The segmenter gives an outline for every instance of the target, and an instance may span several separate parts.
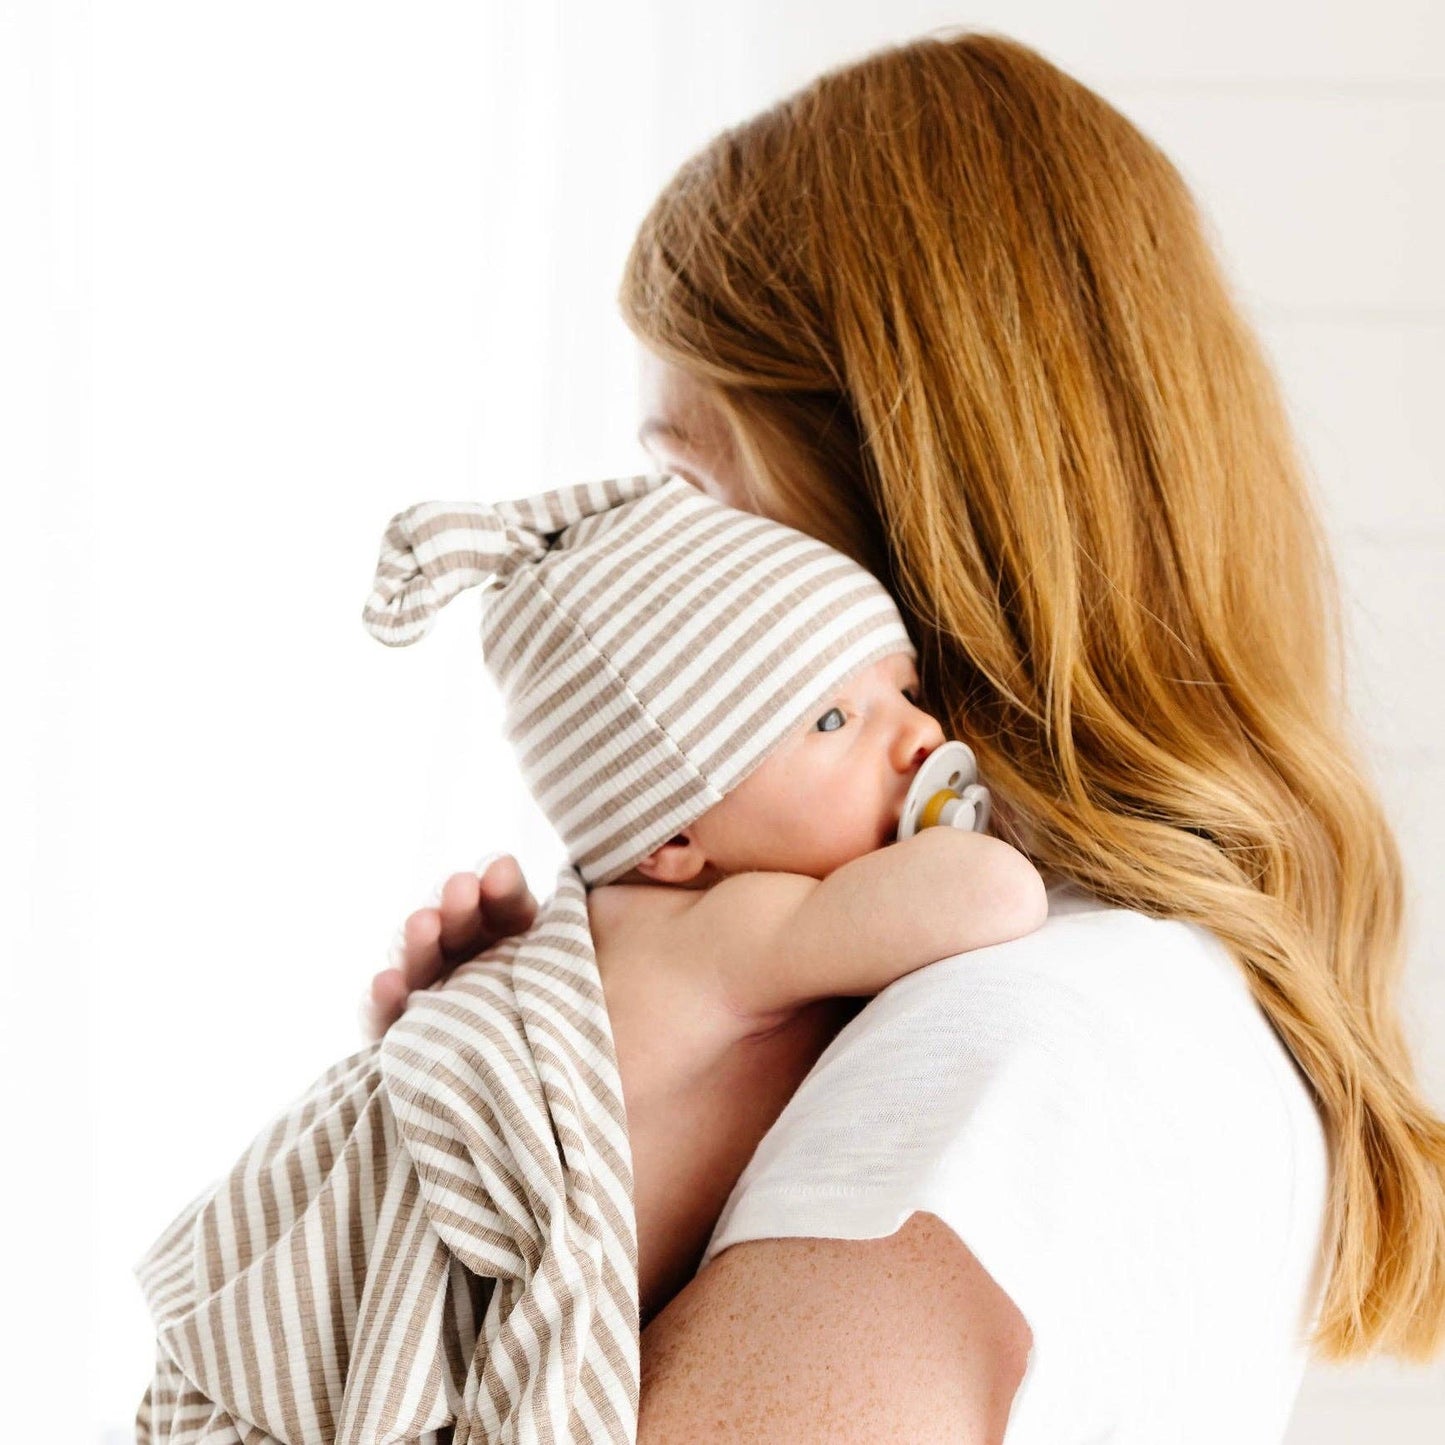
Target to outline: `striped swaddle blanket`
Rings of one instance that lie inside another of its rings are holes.
[[[182,1213],[137,1268],[158,1332],[158,1368],[136,1419],[141,1445],[218,1445],[222,1442],[361,1445],[385,1442],[621,1442],[635,1439],[639,1388],[637,1256],[630,1153],[620,1080],[591,939],[582,877],[568,866],[532,929],[456,972],[443,988],[420,996],[384,1040],[335,1066],[262,1134],[226,1177]]]

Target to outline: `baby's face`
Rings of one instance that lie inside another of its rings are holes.
[[[848,861],[894,841],[904,799],[921,762],[946,739],[938,721],[917,706],[918,679],[914,661],[903,653],[881,659],[853,676],[739,786],[686,830],[721,872],[784,871],[821,878]]]

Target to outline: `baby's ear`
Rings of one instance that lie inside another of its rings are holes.
[[[698,843],[686,834],[679,833],[634,866],[635,870],[652,882],[677,886],[687,886],[694,882],[708,865],[708,859]]]

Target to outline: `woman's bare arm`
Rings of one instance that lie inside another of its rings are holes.
[[[895,1235],[876,1240],[776,1239],[747,1242],[724,1250],[677,1295],[642,1335],[642,1387],[638,1445],[673,1445],[679,1441],[757,1442],[761,1445],[910,1445],[921,1440],[951,1445],[994,1445],[1001,1440],[1032,1341],[1022,1314],[951,1230],[934,1215],[916,1212]]]

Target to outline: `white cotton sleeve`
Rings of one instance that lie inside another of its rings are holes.
[[[1327,1167],[1322,1132],[1303,1083],[1221,944],[1202,929],[1106,907],[1067,890],[1054,892],[1046,927],[1024,939],[959,956],[905,977],[870,1003],[832,1043],[756,1151],[720,1218],[703,1261],[744,1240],[787,1237],[875,1238],[894,1233],[914,1211],[933,1212],[949,1225],[1021,1311],[1034,1335],[1029,1364],[1010,1417],[1007,1445],[1279,1441],[1304,1367]]]

